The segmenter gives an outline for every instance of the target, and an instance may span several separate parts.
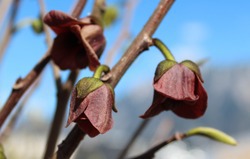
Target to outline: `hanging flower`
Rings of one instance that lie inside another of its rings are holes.
[[[103,134],[112,128],[113,123],[112,114],[112,108],[116,113],[117,111],[114,105],[114,90],[110,85],[105,83],[100,80],[100,78],[103,72],[108,72],[109,68],[104,65],[100,65],[95,72],[94,77],[83,78],[78,82],[73,90],[70,105],[70,110],[68,119],[67,126],[73,122],[77,123],[80,129],[91,137],[95,137],[99,134]]]
[[[202,79],[199,69],[197,65],[191,61],[186,60],[180,63],[170,60],[165,60],[158,65],[155,76],[154,83],[154,95],[153,102],[149,109],[140,117],[144,118],[148,118],[156,115],[163,111],[167,111],[170,110],[180,117],[194,119],[199,117],[203,115],[207,107],[207,94],[205,90],[202,85],[203,80]]]
[[[113,123],[112,114],[112,109],[114,105],[114,94],[113,90],[109,85],[104,83],[98,79],[94,78],[82,78],[77,84],[72,93],[72,96],[70,104],[70,111],[68,120],[67,125],[73,122],[77,123],[80,129],[91,137],[95,137],[99,134],[103,134],[112,128]]]
[[[91,16],[80,19],[79,20],[64,13],[60,11],[53,10],[46,14],[44,18],[44,23],[48,25],[57,35],[54,41],[51,51],[51,57],[55,64],[57,64],[62,70],[69,69],[73,70],[78,69],[84,68],[89,66],[91,70],[95,70],[100,64],[98,59],[101,55],[105,47],[106,43],[105,38],[103,34],[103,28],[99,25],[98,25],[96,20]],[[91,47],[93,50],[92,52],[87,50],[87,45]]]

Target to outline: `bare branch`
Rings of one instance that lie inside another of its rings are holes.
[[[125,11],[123,11],[127,14],[124,14],[123,19],[121,31],[122,29],[122,31],[117,38],[114,43],[110,50],[108,52],[105,63],[110,65],[115,57],[115,55],[119,49],[122,45],[124,41],[128,38],[130,33],[129,34],[129,29],[131,21],[133,16],[134,10],[136,8],[136,4],[137,6],[139,0],[127,0],[125,6]]]
[[[118,159],[122,159],[125,158],[127,153],[136,140],[143,131],[147,126],[150,121],[150,119],[145,119],[147,120],[143,120],[136,131],[135,132],[128,143],[123,150],[118,158]]]
[[[5,33],[0,44],[0,60],[1,60],[10,40],[13,32],[12,33],[12,29],[14,25],[14,21],[18,10],[19,4],[19,0],[15,0],[12,5],[13,5],[11,9],[11,15],[6,28]],[[1,11],[2,13],[2,10]]]
[[[73,153],[80,143],[80,141],[84,138],[85,134],[85,133],[82,132],[76,124],[74,127],[66,138],[58,147],[58,151],[53,155],[51,159],[69,159],[70,157]]]
[[[181,140],[187,137],[185,134],[176,133],[176,134],[167,140],[161,143],[150,149],[146,152],[141,155],[140,155],[136,157],[130,159],[153,159],[156,152],[162,148],[170,143],[172,143],[172,142],[177,140]]]

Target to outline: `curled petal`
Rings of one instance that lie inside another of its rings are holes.
[[[167,99],[162,95],[160,94],[155,91],[154,92],[154,96],[152,104],[146,112],[142,115],[140,117],[144,119],[152,117],[159,114],[160,113],[165,110],[166,110],[165,108],[160,105]]]
[[[43,18],[44,23],[51,27],[52,30],[57,34],[59,34],[68,31],[69,28],[68,27],[72,25],[80,25],[89,24],[89,21],[91,20],[82,20],[80,21],[73,17],[60,11],[54,10],[51,11],[45,15],[44,20]]]
[[[178,104],[178,105],[172,107],[171,110],[176,114],[181,117],[186,118],[193,119],[197,118],[201,116],[205,113],[207,106],[207,94],[205,90],[202,85],[202,83],[198,77],[196,77],[196,84],[195,89],[196,87],[195,94],[196,94],[200,97],[199,98],[196,102],[186,101],[183,102]]]

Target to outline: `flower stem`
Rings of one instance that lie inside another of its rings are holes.
[[[108,73],[110,70],[108,66],[106,65],[102,65],[98,66],[98,67],[95,72],[93,76],[95,78],[96,78],[100,79],[103,72],[106,73]]]
[[[175,58],[174,57],[166,45],[160,40],[156,38],[154,38],[153,41],[154,46],[156,46],[162,53],[167,60],[170,60],[175,61]]]

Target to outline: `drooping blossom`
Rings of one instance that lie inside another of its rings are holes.
[[[109,85],[104,83],[96,78],[82,78],[77,84],[72,93],[72,96],[70,104],[70,110],[67,125],[73,122],[77,123],[80,129],[91,137],[94,137],[100,134],[104,134],[105,133],[112,128],[113,123],[112,114],[112,109],[114,105],[114,94],[113,90]]]
[[[72,70],[81,69],[89,66],[91,70],[95,70],[100,64],[98,59],[101,55],[105,47],[106,43],[105,38],[103,34],[103,29],[93,17],[89,16],[81,19],[77,19],[60,11],[53,10],[46,14],[43,20],[45,24],[47,24],[57,35],[54,41],[53,45],[51,49],[51,57],[55,64],[59,66],[63,70],[68,69]],[[92,48],[93,52],[87,51],[87,45]]]
[[[162,111],[166,111],[170,110],[179,116],[185,118],[194,119],[199,117],[203,115],[206,110],[207,106],[207,94],[202,84],[203,81],[201,76],[200,71],[197,65],[191,61],[184,61],[180,63],[173,61],[169,60],[165,60],[158,65],[155,76],[154,83],[154,96],[152,104],[149,108],[141,117],[144,118],[148,118],[156,115],[162,112]]]

